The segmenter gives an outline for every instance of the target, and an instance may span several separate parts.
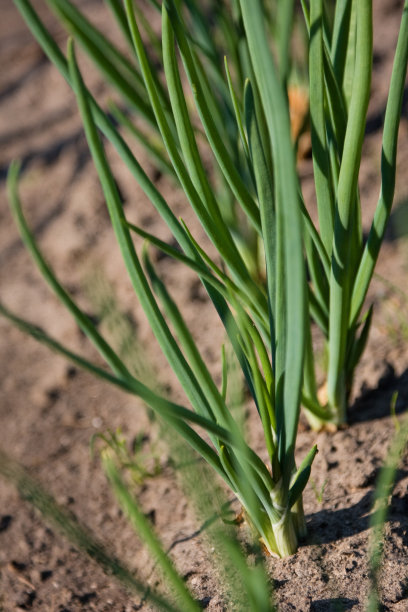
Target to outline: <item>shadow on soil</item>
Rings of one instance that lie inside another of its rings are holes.
[[[362,532],[369,528],[373,499],[374,488],[381,465],[373,469],[364,484],[369,490],[364,493],[363,486],[361,491],[363,495],[358,502],[346,508],[336,509],[323,509],[308,516],[308,532],[314,535],[313,539],[308,539],[307,544],[326,544],[346,538]],[[396,407],[396,414],[401,414],[407,410],[408,398],[408,368],[400,376],[396,376],[393,367],[389,365],[387,370],[375,389],[363,390],[362,395],[356,401],[350,410],[349,423],[357,423],[368,422],[390,416],[390,405],[393,392],[398,391],[398,399]],[[403,494],[395,493],[390,501],[387,521],[392,527],[393,532],[403,541],[405,546],[408,545],[408,533],[404,527],[408,510],[408,490]],[[408,470],[402,468],[397,470],[393,489],[402,480],[408,476]],[[343,474],[345,480],[348,474]]]
[[[342,598],[337,598],[333,599],[322,599],[311,603],[310,612],[341,612],[349,610],[352,610],[353,607],[359,603],[359,601],[354,599]]]
[[[381,418],[389,417],[392,397],[395,392],[399,393],[395,409],[396,415],[401,414],[407,410],[408,400],[408,368],[400,375],[396,377],[394,368],[391,364],[387,364],[387,369],[375,388],[363,388],[360,395],[349,410],[348,419],[350,424],[372,421]]]

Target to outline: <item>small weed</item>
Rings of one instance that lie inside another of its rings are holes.
[[[314,492],[316,499],[319,504],[323,503],[324,492],[326,488],[328,481],[328,479],[326,478],[320,488],[316,485],[315,481],[311,477],[310,482],[311,487]]]
[[[159,458],[154,448],[150,447],[148,451],[143,450],[144,444],[148,438],[142,432],[135,438],[130,449],[126,440],[122,433],[120,427],[114,432],[109,430],[105,433],[97,433],[92,436],[90,443],[91,454],[94,455],[96,441],[101,440],[104,444],[100,452],[102,454],[108,447],[115,457],[120,470],[124,469],[128,470],[132,481],[137,485],[141,485],[147,479],[153,478],[161,473],[162,469]]]

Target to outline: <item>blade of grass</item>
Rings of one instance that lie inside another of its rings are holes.
[[[383,543],[383,533],[385,524],[390,507],[389,500],[395,482],[396,474],[402,454],[408,443],[408,421],[406,415],[399,431],[395,435],[383,466],[380,471],[375,490],[373,504],[373,512],[370,518],[371,535],[370,558],[370,575],[371,587],[367,604],[366,612],[378,612],[380,604],[378,590],[378,586],[379,574],[381,567]]]
[[[198,604],[192,597],[183,580],[175,568],[169,557],[164,551],[148,520],[141,510],[122,479],[109,450],[105,450],[102,455],[102,461],[104,469],[111,484],[115,495],[121,507],[125,514],[129,519],[135,531],[146,545],[151,555],[158,565],[167,584],[169,584],[176,598],[176,605],[187,612],[197,612],[201,609]]]
[[[184,444],[175,446],[172,438],[169,442],[172,456],[176,456],[179,464],[189,466],[178,471],[183,488],[189,500],[193,502],[198,518],[204,522],[205,531],[201,529],[203,537],[208,540],[208,545],[214,548],[218,553],[213,558],[214,563],[219,570],[219,574],[227,585],[227,600],[225,605],[230,609],[246,609],[267,612],[271,612],[271,588],[263,564],[259,548],[255,548],[256,559],[254,566],[249,567],[244,553],[236,538],[234,529],[219,520],[225,513],[225,508],[229,507],[229,502],[225,501],[223,492],[214,484],[214,480],[210,471],[204,464],[196,462],[190,449]],[[198,481],[204,485],[197,487]]]

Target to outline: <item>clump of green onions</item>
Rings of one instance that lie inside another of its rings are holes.
[[[282,26],[276,47],[277,68],[265,24],[266,8],[261,0],[231,0],[233,26],[224,22],[234,54],[226,60],[226,81],[218,69],[209,38],[205,36],[204,15],[197,2],[151,1],[162,14],[162,38],[150,31],[152,46],[162,55],[165,86],[158,77],[140,30],[144,18],[131,0],[120,3],[108,2],[130,48],[131,58],[122,54],[94,28],[68,0],[47,0],[49,4],[120,93],[126,106],[141,113],[163,144],[153,146],[144,134],[136,132],[151,154],[178,182],[218,254],[218,261],[208,256],[144,172],[123,136],[87,89],[77,64],[72,39],[65,58],[28,0],[14,0],[34,35],[75,92],[87,139],[100,180],[115,233],[132,285],[162,350],[183,388],[189,407],[178,405],[157,394],[134,376],[60,284],[41,253],[25,221],[17,193],[18,165],[11,166],[9,181],[10,202],[23,239],[46,280],[105,359],[109,372],[73,353],[2,306],[0,311],[29,333],[106,380],[142,398],[202,456],[240,500],[248,520],[270,553],[282,557],[293,553],[306,530],[301,498],[317,448],[313,447],[298,468],[295,462],[295,443],[301,402],[313,426],[344,423],[352,376],[366,343],[372,310],[360,317],[393,199],[395,176],[397,132],[408,57],[408,1],[403,12],[385,119],[382,158],[382,190],[368,241],[363,245],[358,187],[358,175],[370,87],[372,55],[372,2],[368,0],[337,2],[332,16],[323,0],[301,2],[309,37],[309,63],[313,159],[320,232],[314,226],[302,198],[291,135],[287,93],[290,31],[294,2],[278,3],[277,17]],[[248,445],[227,404],[225,377],[219,390],[203,360],[182,315],[145,251],[140,259],[132,237],[139,235],[197,273],[216,309],[239,362],[263,427],[268,466]],[[110,141],[169,228],[181,250],[176,249],[137,226],[128,224],[100,135]],[[325,335],[328,348],[327,402],[318,401],[309,319],[315,320]],[[260,283],[248,262],[232,218],[240,220],[265,255],[266,280]],[[216,177],[222,177],[222,193],[215,190],[203,163],[197,139],[204,136],[213,156]],[[195,118],[185,101],[184,75],[188,81],[195,105]],[[196,27],[190,35],[185,20],[184,3]],[[127,115],[117,109],[116,117],[131,128]],[[236,140],[225,132],[232,124]],[[210,75],[204,70],[209,63],[214,69]]]

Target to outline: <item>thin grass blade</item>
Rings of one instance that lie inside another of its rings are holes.
[[[371,586],[367,605],[366,612],[377,612],[380,608],[378,586],[383,550],[383,536],[384,528],[390,507],[389,502],[389,497],[395,482],[396,474],[402,454],[408,443],[408,420],[406,414],[404,419],[393,439],[384,464],[380,471],[375,490],[373,504],[373,512],[370,518],[371,535],[370,558],[370,576]]]
[[[111,484],[115,495],[122,509],[127,516],[135,531],[145,544],[161,571],[166,581],[170,586],[177,600],[176,605],[187,612],[199,612],[200,608],[198,604],[193,598],[180,575],[175,568],[169,557],[164,551],[148,520],[139,507],[135,499],[130,493],[121,476],[110,453],[106,449],[102,455],[103,466],[107,476]]]

